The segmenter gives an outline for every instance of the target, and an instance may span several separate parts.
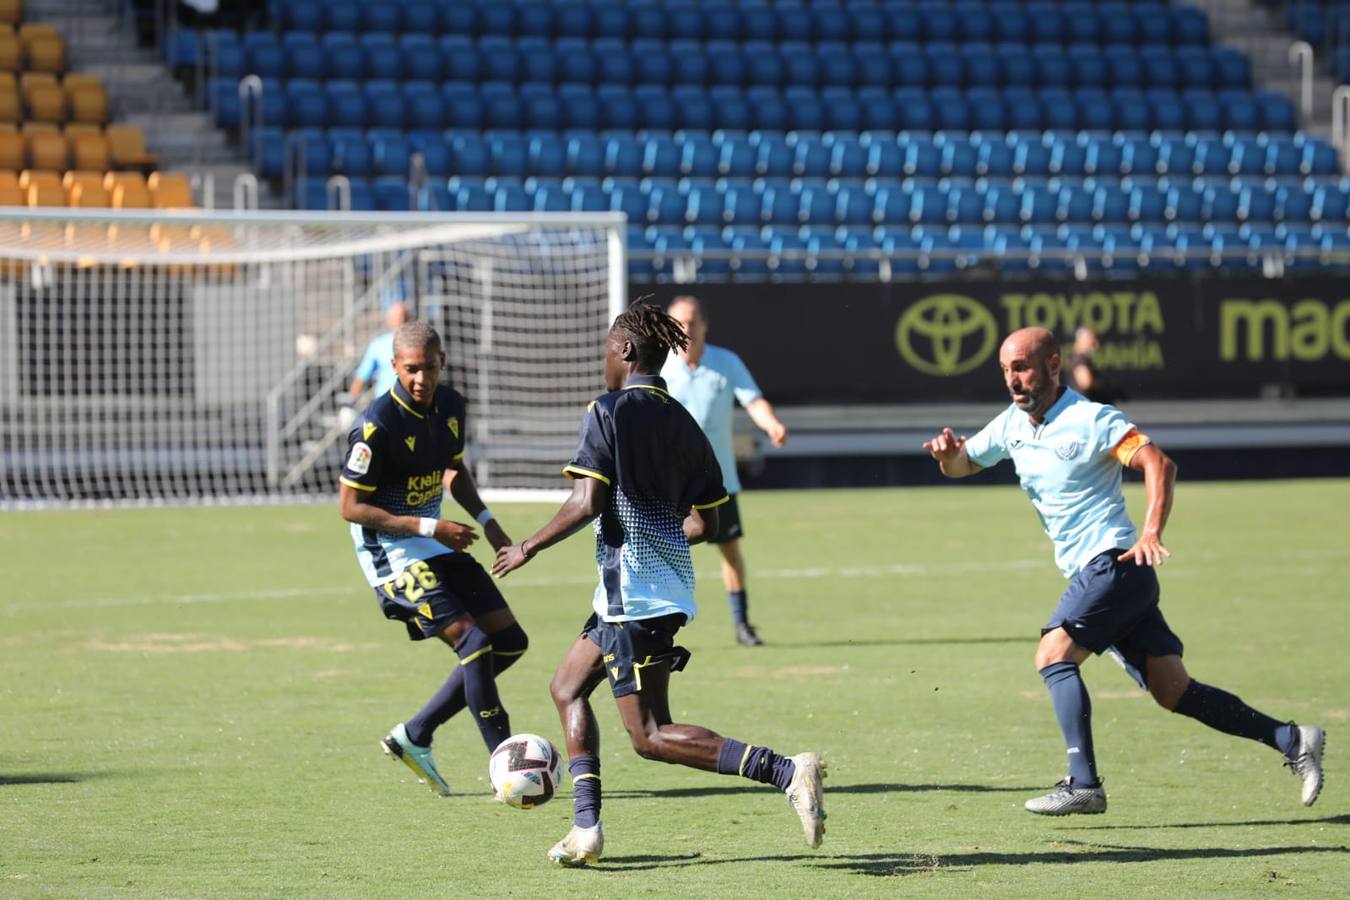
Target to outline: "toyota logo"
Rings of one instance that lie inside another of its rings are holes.
[[[901,315],[896,327],[896,342],[898,351],[906,363],[924,374],[939,376],[953,376],[967,373],[984,363],[994,349],[997,336],[997,321],[987,308],[971,298],[955,294],[942,294],[926,297],[913,304]]]

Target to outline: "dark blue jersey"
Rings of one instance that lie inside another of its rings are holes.
[[[466,401],[456,390],[444,385],[437,387],[430,410],[420,409],[399,383],[375,400],[350,432],[348,457],[339,481],[370,496],[370,502],[392,514],[440,518],[444,470],[464,455]],[[372,585],[379,585],[398,577],[409,563],[455,552],[432,538],[382,533],[353,524],[351,531],[360,565]]]
[[[686,409],[671,397],[659,375],[633,376],[622,389],[593,400],[583,420],[578,450],[564,471],[571,477],[593,477],[610,487],[610,502],[595,524],[600,582],[592,603],[597,614],[608,621],[651,618],[678,613],[694,619],[694,571],[682,525],[691,508],[709,508],[727,501],[722,473],[706,436]]]

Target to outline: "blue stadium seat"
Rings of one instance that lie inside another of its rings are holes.
[[[397,175],[406,178],[409,173],[411,165],[411,151],[406,139],[401,136],[389,135],[382,135],[371,140],[373,172],[377,175]]]
[[[1091,221],[1093,217],[1094,200],[1091,192],[1080,184],[1071,184],[1061,188],[1058,195],[1057,217],[1059,221],[1084,223]]]
[[[373,156],[370,145],[361,137],[350,136],[335,138],[331,141],[332,172],[353,177],[367,177],[373,172]]]
[[[1321,184],[1314,189],[1312,197],[1310,216],[1314,221],[1343,225],[1346,221],[1347,209],[1350,205],[1350,198],[1344,190],[1332,184]]]
[[[488,35],[479,40],[479,77],[485,81],[492,82],[513,83],[517,81],[522,70],[522,57],[513,38],[503,35]]]
[[[1130,207],[1130,196],[1116,183],[1099,184],[1094,190],[1093,201],[1093,217],[1096,221],[1108,223],[1117,223],[1126,221],[1129,217]]]
[[[398,80],[404,76],[403,54],[392,33],[363,33],[359,40],[363,55],[366,78]]]
[[[729,188],[723,195],[723,212],[725,221],[737,225],[758,225],[763,219],[763,207],[761,198],[749,184]]]
[[[1136,186],[1129,192],[1129,206],[1128,215],[1131,221],[1151,223],[1161,223],[1166,219],[1167,199],[1156,183],[1144,183]]]
[[[1292,137],[1278,136],[1267,136],[1265,170],[1271,176],[1295,176],[1301,173],[1302,151]]]
[[[477,44],[465,35],[448,34],[441,37],[438,42],[443,77],[449,82],[477,82],[483,72],[481,56]]]
[[[479,94],[482,104],[483,125],[488,128],[493,129],[520,130],[524,125],[524,113],[519,96],[511,84],[502,82],[487,82],[479,85]]]
[[[408,211],[413,207],[409,184],[406,177],[387,175],[376,177],[372,185],[373,201],[373,208],[382,211]],[[353,207],[357,209],[356,202],[355,191],[353,191]]]
[[[1275,190],[1274,198],[1275,202],[1275,217],[1286,222],[1306,222],[1311,218],[1312,206],[1312,199],[1308,192],[1298,185],[1280,185]]]
[[[328,79],[361,79],[365,76],[364,55],[353,34],[339,32],[327,32],[320,36],[320,47],[325,63],[325,74]]]
[[[1303,149],[1302,170],[1305,175],[1331,175],[1340,173],[1339,162],[1335,149],[1323,141],[1316,139],[1310,139],[1305,142]]]
[[[1238,197],[1227,185],[1211,184],[1204,189],[1204,194],[1202,214],[1209,223],[1231,222],[1236,221],[1238,208]]]
[[[290,0],[281,6],[283,24],[285,28],[298,31],[317,32],[324,30],[325,25],[323,4],[317,0]]]
[[[874,199],[862,186],[856,187],[842,187],[836,192],[835,221],[841,224],[856,225],[870,225],[873,221]]]
[[[333,32],[343,32],[355,34],[361,31],[362,22],[361,7],[355,0],[328,0],[325,4],[325,24],[328,31]]]
[[[803,188],[798,194],[798,220],[804,224],[833,224],[835,219],[836,198],[823,181]]]
[[[1116,143],[1118,150],[1117,162],[1110,169],[1125,174],[1149,176],[1156,174],[1158,170],[1158,149],[1147,137],[1121,136]]]
[[[392,81],[368,81],[363,83],[363,93],[365,97],[367,110],[367,122],[370,127],[402,129],[408,124],[404,97],[398,84]]]
[[[1011,177],[1014,173],[1014,157],[1013,148],[1004,140],[1000,138],[974,140],[977,150],[977,172],[981,175],[993,177]]]
[[[1202,220],[1203,210],[1203,191],[1197,192],[1193,187],[1183,184],[1177,184],[1168,188],[1165,197],[1164,215],[1169,221],[1191,222],[1198,222]]]
[[[242,46],[244,57],[244,67],[247,72],[268,79],[278,79],[287,76],[287,66],[285,49],[275,35],[269,32],[250,32],[243,35]]]

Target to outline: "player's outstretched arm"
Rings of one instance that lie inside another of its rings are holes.
[[[524,565],[538,552],[566,539],[587,525],[604,510],[608,502],[609,486],[596,478],[582,476],[574,479],[571,494],[548,523],[533,535],[519,543],[499,549],[491,573],[500,578]]]
[[[357,490],[346,484],[339,484],[339,512],[344,520],[360,526],[388,533],[431,537],[452,549],[464,550],[478,538],[473,526],[453,521],[396,515],[371,503],[369,494]]]
[[[1147,508],[1143,527],[1137,542],[1120,557],[1121,562],[1132,560],[1138,565],[1160,566],[1172,555],[1163,544],[1161,536],[1171,512],[1177,468],[1176,464],[1159,448],[1152,444],[1146,444],[1135,451],[1129,462],[1130,467],[1144,473]]]
[[[446,488],[456,503],[482,524],[485,536],[495,551],[509,545],[511,541],[495,517],[488,518],[484,522],[483,515],[487,510],[486,504],[481,499],[472,473],[461,457],[450,464],[444,472],[444,481]]]
[[[759,397],[752,401],[746,408],[748,414],[757,427],[764,431],[769,438],[773,446],[782,448],[786,444],[788,437],[788,428],[779,420],[773,407],[768,400],[763,397]]]
[[[922,445],[939,464],[940,469],[944,475],[950,478],[963,478],[982,471],[982,467],[971,462],[965,448],[966,436],[957,437],[950,427],[944,427],[941,433]]]

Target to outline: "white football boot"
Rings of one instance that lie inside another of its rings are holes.
[[[422,747],[413,743],[408,737],[404,724],[400,723],[380,742],[381,749],[392,758],[396,758],[404,762],[420,781],[430,787],[432,791],[443,797],[451,796],[449,785],[437,770],[432,758],[430,747]]]
[[[1325,736],[1323,729],[1316,726],[1297,726],[1298,741],[1285,764],[1302,782],[1301,801],[1306,806],[1311,806],[1316,800],[1322,787],[1323,781],[1322,759]]]
[[[785,793],[790,805],[799,817],[807,845],[813,849],[821,845],[825,831],[826,814],[823,805],[823,788],[822,781],[827,775],[827,767],[818,753],[808,752],[789,757],[795,767],[794,775]]]
[[[1107,800],[1104,789],[1100,784],[1095,787],[1076,786],[1067,777],[1056,784],[1055,789],[1046,795],[1026,801],[1025,809],[1034,814],[1056,816],[1075,814],[1098,814],[1106,812]]]
[[[565,837],[554,845],[547,854],[551,861],[566,867],[580,867],[596,864],[603,851],[604,841],[603,826],[600,821],[595,826],[587,828],[574,825]]]

